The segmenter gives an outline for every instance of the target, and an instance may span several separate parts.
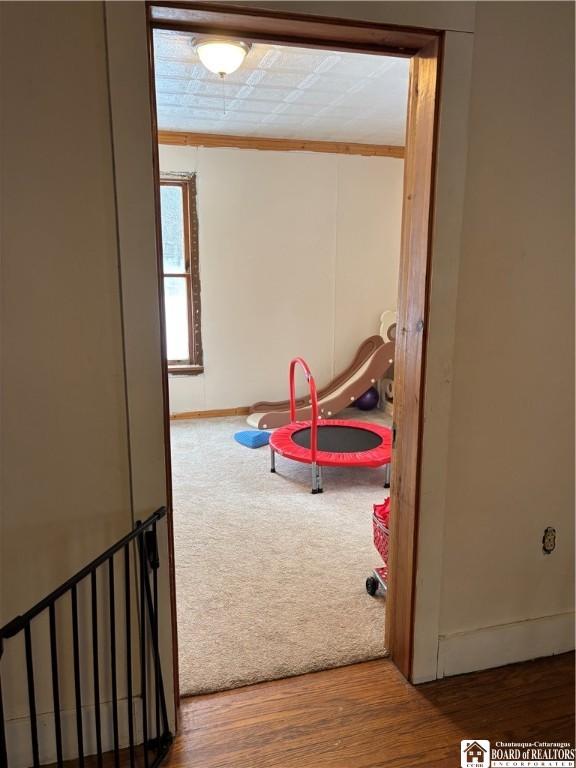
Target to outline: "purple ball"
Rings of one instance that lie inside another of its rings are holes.
[[[379,399],[379,393],[375,387],[371,387],[362,395],[356,400],[356,406],[361,410],[368,411],[373,409],[377,406]]]

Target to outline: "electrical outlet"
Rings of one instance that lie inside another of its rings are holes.
[[[551,554],[555,548],[556,544],[556,529],[552,527],[548,527],[544,530],[544,534],[542,540],[542,549],[545,554]]]

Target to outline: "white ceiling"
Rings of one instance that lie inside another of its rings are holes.
[[[156,85],[159,129],[167,130],[250,136],[386,144],[400,146],[404,144],[409,70],[409,60],[393,57],[263,44],[254,44],[240,69],[222,80],[202,66],[193,47],[194,37],[187,33],[157,30],[154,34]]]

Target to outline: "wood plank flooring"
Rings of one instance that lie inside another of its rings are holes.
[[[465,738],[510,741],[574,741],[574,655],[564,655],[446,679],[415,687],[409,685],[388,660],[375,661],[183,700],[180,715],[180,731],[166,764],[168,768],[368,768],[456,768],[460,763],[460,740]]]

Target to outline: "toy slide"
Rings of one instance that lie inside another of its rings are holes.
[[[374,335],[365,340],[360,346],[351,364],[325,387],[318,391],[318,418],[330,418],[350,405],[386,374],[393,364],[395,347],[395,341],[385,341],[380,335]],[[273,429],[290,423],[290,401],[266,402],[262,401],[254,404],[247,419],[249,426],[260,429]],[[296,420],[301,421],[309,420],[312,416],[309,397],[296,399]]]

